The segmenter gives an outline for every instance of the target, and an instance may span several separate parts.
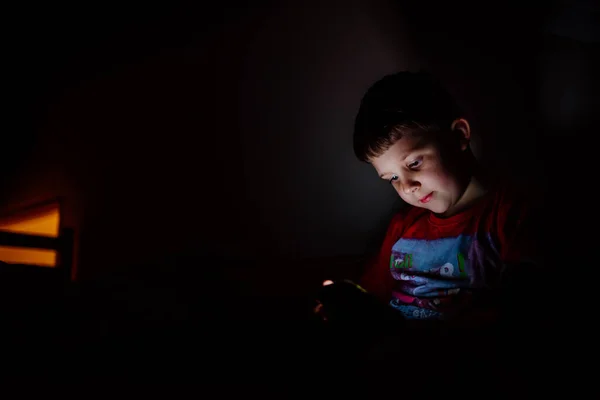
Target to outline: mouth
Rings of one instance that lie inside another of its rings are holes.
[[[432,192],[420,199],[419,198],[419,202],[424,204],[429,202],[432,198],[433,194],[433,192]]]

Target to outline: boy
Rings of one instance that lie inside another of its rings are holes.
[[[540,224],[526,196],[503,180],[491,178],[478,164],[470,148],[471,125],[442,86],[426,73],[403,72],[387,76],[374,84],[363,97],[355,122],[354,151],[359,159],[371,165],[382,180],[391,185],[408,205],[392,218],[379,251],[359,281],[366,294],[348,282],[325,282],[316,311],[327,323],[321,353],[331,355],[335,369],[343,371],[341,381],[361,382],[370,391],[375,389],[408,398],[432,397],[437,390],[446,395],[455,390],[465,393],[465,388],[480,395],[476,388],[513,395],[533,388],[538,395],[543,382],[532,378],[531,372],[547,377],[556,372],[551,361],[557,345],[548,315],[556,308],[547,301],[557,286],[551,284],[552,273],[539,274],[540,261],[537,254]]]
[[[409,206],[392,219],[379,254],[367,269],[360,283],[362,287],[396,310],[408,321],[448,321],[459,326],[478,326],[496,322],[502,317],[502,311],[513,305],[512,298],[520,302],[534,280],[533,270],[533,234],[531,230],[531,211],[526,198],[504,184],[491,180],[478,165],[470,148],[471,126],[451,97],[440,84],[425,73],[403,72],[387,76],[374,84],[363,97],[355,122],[354,150],[357,157],[373,166],[380,178],[391,185]],[[516,311],[530,306],[523,304],[509,311],[516,318]]]
[[[356,382],[364,382],[368,388],[398,394],[400,384],[403,398],[430,397],[437,389],[446,395],[454,390],[464,393],[466,388],[477,394],[476,387],[497,393],[502,390],[511,395],[529,388],[538,393],[544,382],[533,379],[531,372],[547,377],[556,372],[552,360],[558,342],[549,339],[554,335],[548,316],[556,308],[547,301],[557,286],[550,283],[551,273],[540,274],[536,242],[540,236],[533,231],[541,227],[526,196],[501,180],[491,178],[478,164],[470,149],[471,127],[464,115],[441,85],[425,73],[401,72],[384,78],[374,84],[363,97],[355,122],[354,149],[357,157],[371,165],[382,180],[392,186],[408,206],[392,218],[379,253],[368,266],[359,283],[367,294],[348,282],[325,282],[317,311],[333,332],[323,344],[323,354],[335,354],[336,366]]]

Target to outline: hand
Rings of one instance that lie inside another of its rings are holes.
[[[341,326],[352,326],[362,328],[390,325],[388,326],[403,324],[403,319],[397,311],[393,310],[390,306],[379,301],[376,297],[369,293],[357,284],[349,280],[342,280],[334,282],[329,280],[323,282],[323,286],[316,300],[316,304],[312,311],[323,321],[334,323]]]
[[[322,302],[318,299],[316,301],[316,305],[313,309],[313,313],[317,316],[323,321],[325,322],[328,320],[326,312]],[[322,284],[323,287],[328,286],[333,284],[333,281],[329,280],[325,280]]]
[[[346,322],[350,322],[358,318],[369,301],[370,297],[360,286],[349,280],[342,280],[334,282],[330,280],[323,281],[323,286],[316,300],[316,305],[313,309],[314,314],[324,321]]]

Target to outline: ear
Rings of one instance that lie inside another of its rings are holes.
[[[451,127],[452,132],[456,133],[458,137],[460,142],[460,147],[462,151],[466,150],[469,146],[471,138],[471,131],[470,126],[467,120],[463,118],[459,118],[452,122]]]

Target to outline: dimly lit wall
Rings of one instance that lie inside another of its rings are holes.
[[[399,70],[426,67],[438,75],[473,118],[476,151],[487,161],[518,177],[544,177],[544,147],[540,145],[540,109],[554,86],[548,78],[541,84],[544,37],[537,32],[549,19],[544,10],[524,10],[517,14],[514,7],[491,9],[486,5],[477,6],[480,18],[470,18],[458,4],[436,5],[439,12],[429,13],[427,2],[391,6],[392,2],[355,1],[345,2],[290,1],[270,7],[210,10],[190,6],[139,26],[108,33],[79,57],[71,56],[60,72],[68,84],[57,86],[45,104],[35,147],[4,193],[6,207],[61,196],[65,202],[65,225],[75,227],[79,235],[80,276],[93,277],[108,275],[127,265],[140,265],[182,253],[238,262],[280,263],[282,268],[298,258],[362,254],[379,236],[398,200],[390,187],[383,184],[369,167],[354,160],[351,144],[352,122],[363,93],[378,77]],[[300,273],[290,269],[281,276],[291,279]]]
[[[97,63],[103,67],[56,93],[49,107],[37,145],[9,191],[11,205],[60,195],[66,202],[68,224],[76,227],[80,237],[80,275],[87,276],[105,275],[124,265],[143,264],[180,252],[217,256],[225,260],[293,260],[306,257],[360,255],[386,223],[396,198],[392,190],[379,181],[372,170],[354,159],[351,144],[352,122],[363,92],[379,77],[397,70],[416,67],[416,59],[400,28],[382,17],[384,2],[376,3],[356,1],[330,4],[291,2],[276,7],[216,15],[214,23],[183,30],[190,36],[161,45],[126,63],[112,64],[104,58]],[[91,57],[118,57],[118,51],[139,52],[148,45],[141,34],[136,41],[127,36],[131,48],[99,51]],[[194,18],[187,16],[180,23],[193,24]],[[74,60],[71,69],[80,67]]]

